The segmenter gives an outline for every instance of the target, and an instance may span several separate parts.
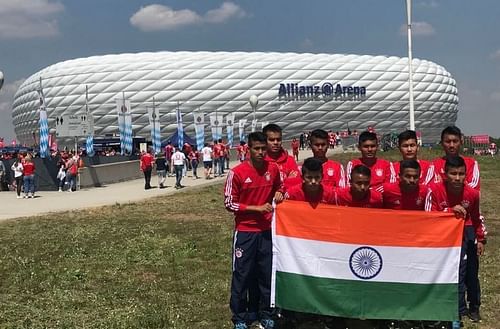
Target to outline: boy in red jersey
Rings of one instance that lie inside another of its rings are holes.
[[[480,197],[479,192],[466,183],[466,164],[463,158],[458,156],[451,156],[446,159],[444,170],[445,174],[444,182],[431,184],[431,189],[428,194],[426,200],[426,210],[443,211],[454,212],[457,218],[463,218],[465,223],[459,271],[459,316],[467,315],[475,322],[480,320],[479,312],[480,302],[480,287],[478,277],[478,256],[483,255],[486,242],[484,228],[480,219],[479,206]],[[469,309],[468,311],[465,296],[466,288],[467,290],[467,298],[469,302]],[[468,266],[472,262],[475,266]]]
[[[237,148],[237,152],[238,158],[240,162],[245,162],[243,161],[247,160],[248,147],[244,141],[240,141],[240,145]]]
[[[141,155],[140,162],[140,170],[143,172],[145,181],[145,189],[151,189],[151,185],[150,185],[152,169],[153,164],[155,159],[154,158],[152,154],[151,155],[152,149],[148,148],[147,152],[145,152]]]
[[[359,135],[358,148],[361,153],[361,158],[349,161],[347,165],[347,172],[346,176],[347,178],[351,177],[351,172],[354,167],[361,164],[369,168],[371,172],[371,187],[375,189],[382,185],[385,182],[390,180],[391,174],[391,166],[389,161],[382,159],[378,159],[376,155],[378,147],[378,142],[377,135],[372,132],[365,131]],[[349,185],[350,183],[347,179],[346,183]]]
[[[369,168],[361,164],[355,166],[352,170],[350,179],[351,183],[348,187],[336,189],[335,192],[335,204],[339,206],[364,207],[367,208],[383,208],[383,202],[381,193],[375,190],[370,188],[371,176],[371,172]]]
[[[297,164],[292,156],[288,155],[287,151],[282,148],[282,128],[275,124],[268,124],[263,129],[263,133],[266,135],[268,148],[265,160],[276,164],[280,171],[285,188],[287,188],[301,183],[301,178]]]
[[[460,129],[455,126],[448,126],[441,132],[441,141],[442,147],[445,153],[445,156],[432,160],[435,168],[435,181],[438,182],[442,181],[446,178],[445,167],[446,158],[450,156],[460,156],[464,159],[466,166],[466,173],[465,182],[471,187],[479,191],[480,191],[480,173],[477,161],[473,158],[460,155],[462,143],[462,134]]]
[[[432,163],[428,161],[424,160],[417,159],[419,148],[416,132],[412,130],[406,130],[398,135],[398,144],[399,150],[402,156],[403,160],[413,159],[418,161],[420,169],[420,182],[426,185],[431,182],[434,177],[434,167]],[[393,168],[391,172],[391,176],[390,183],[396,183],[400,175],[400,162],[392,162],[391,164]]]
[[[167,143],[167,144],[164,149],[165,157],[167,164],[167,175],[171,175],[173,172],[173,168],[171,168],[170,164],[172,155],[174,152],[174,148],[172,145],[170,139]]]
[[[226,209],[235,214],[235,230],[233,248],[233,265],[231,289],[230,308],[235,329],[247,329],[250,309],[248,291],[251,286],[258,286],[259,292],[259,307],[258,312],[261,326],[267,329],[275,328],[270,305],[272,254],[271,225],[273,208],[271,204],[274,199],[277,203],[282,200],[282,186],[279,169],[276,165],[265,160],[267,145],[266,136],[260,132],[253,132],[248,137],[248,142],[250,149],[250,160],[242,163],[230,170],[226,182],[224,192]]]
[[[426,185],[420,184],[421,170],[419,162],[414,159],[405,159],[398,163],[399,178],[397,182],[393,183],[383,183],[382,193],[384,208],[388,209],[403,210],[424,210],[425,206],[425,201],[428,189]]]
[[[323,164],[321,160],[312,157],[305,160],[302,166],[302,184],[295,185],[287,190],[285,197],[290,200],[303,201],[307,201],[314,207],[319,203],[333,203],[334,195],[333,188],[322,185],[323,173]]]
[[[314,158],[318,159],[322,162],[323,172],[323,185],[331,187],[345,187],[345,175],[343,166],[339,163],[333,160],[329,160],[326,155],[329,147],[328,138],[328,133],[321,129],[316,129],[311,132],[310,139],[310,143]]]

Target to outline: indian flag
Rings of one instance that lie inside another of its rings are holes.
[[[286,201],[276,207],[273,223],[273,267],[271,305],[293,311],[354,318],[451,321],[458,319],[458,271],[464,221],[445,213],[338,207],[320,204],[314,209],[306,202]]]

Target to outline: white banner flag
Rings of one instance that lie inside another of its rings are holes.
[[[248,119],[240,119],[238,123],[239,133],[239,138],[240,142],[243,141],[245,141],[245,127],[247,120]]]
[[[193,112],[195,131],[196,135],[197,151],[201,151],[204,146],[204,113],[202,112]]]
[[[225,118],[226,127],[227,137],[227,142],[230,146],[231,147],[233,146],[233,142],[234,136],[233,138],[234,118],[234,113],[229,113],[231,114],[227,114]]]
[[[252,120],[251,125],[251,131],[254,132],[256,131],[257,127],[257,122],[258,120],[256,119],[254,120]]]
[[[213,140],[218,140],[222,138],[223,117],[223,115],[218,113],[214,113],[210,115],[210,122],[212,133]]]

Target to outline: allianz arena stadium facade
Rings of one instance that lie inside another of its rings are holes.
[[[88,107],[94,118],[95,136],[118,135],[118,120],[116,99],[124,97],[131,102],[133,136],[150,138],[148,111],[154,102],[160,113],[162,140],[176,131],[175,111],[178,107],[183,114],[184,131],[194,138],[193,110],[205,113],[205,137],[211,136],[208,115],[215,113],[224,114],[235,113],[234,123],[247,118],[246,130],[248,134],[254,114],[259,123],[272,122],[283,126],[285,139],[297,136],[300,132],[319,128],[336,131],[348,129],[361,131],[372,125],[379,133],[398,132],[407,128],[409,119],[408,74],[408,58],[360,55],[254,52],[153,52],[143,53],[96,56],[65,61],[50,66],[30,76],[19,88],[15,96],[12,115],[17,137],[21,142],[31,143],[38,130],[38,113],[39,100],[37,92],[41,77],[49,120],[49,128],[55,128],[55,119],[66,114],[79,114],[85,112],[85,91],[88,86]],[[413,59],[415,119],[417,130],[422,131],[423,141],[435,141],[444,127],[455,123],[458,109],[457,83],[443,67],[425,60]],[[249,101],[251,95],[258,95],[258,104],[254,113]]]

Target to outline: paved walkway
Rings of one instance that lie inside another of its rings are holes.
[[[13,218],[42,215],[46,213],[90,208],[121,203],[135,202],[157,196],[168,195],[181,191],[188,190],[197,186],[220,183],[224,182],[225,176],[208,180],[201,178],[196,180],[189,176],[182,179],[182,184],[187,186],[180,190],[174,189],[175,181],[175,177],[168,177],[166,183],[167,188],[161,189],[155,188],[148,190],[144,190],[144,179],[137,179],[125,182],[112,184],[103,187],[83,189],[75,192],[39,191],[34,199],[17,199],[15,192],[0,192],[0,221]],[[300,151],[299,161],[312,155],[310,150]],[[153,186],[157,186],[157,176],[153,176],[151,181]],[[198,176],[203,178],[203,168],[198,168]],[[330,149],[329,154],[343,152],[337,147],[333,153]],[[236,165],[237,161],[231,161],[230,167]]]

